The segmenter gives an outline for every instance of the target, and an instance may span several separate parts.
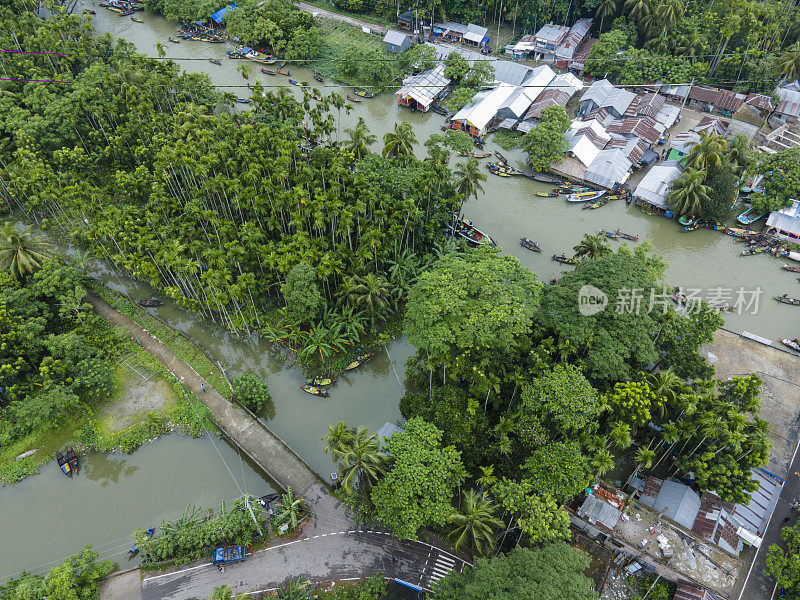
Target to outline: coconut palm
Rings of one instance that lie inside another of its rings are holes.
[[[454,171],[456,190],[460,194],[466,199],[473,197],[477,198],[478,191],[483,192],[483,188],[479,182],[486,181],[487,177],[480,169],[478,164],[478,160],[472,157],[465,163],[459,164]]]
[[[684,3],[680,0],[661,0],[654,11],[657,20],[662,26],[661,37],[665,37],[666,29],[679,21],[683,17],[684,9]]]
[[[298,525],[300,516],[304,509],[304,505],[301,498],[294,496],[290,486],[287,486],[286,493],[281,496],[281,500],[276,507],[277,512],[276,519],[280,524],[288,523],[293,531]]]
[[[706,175],[705,171],[688,170],[682,175],[671,183],[671,190],[667,196],[666,202],[678,216],[687,216],[694,218],[700,215],[703,202],[709,200],[708,192],[709,188],[703,184]]]
[[[739,177],[743,177],[751,161],[750,140],[744,134],[739,134],[728,142],[727,156],[730,163]]]
[[[671,404],[676,403],[680,395],[684,390],[688,389],[685,382],[670,369],[653,373],[648,373],[645,378],[650,388],[656,396]]]
[[[360,116],[358,122],[355,128],[346,128],[345,132],[351,137],[341,145],[345,151],[351,152],[355,155],[356,159],[360,159],[369,154],[369,146],[373,144],[378,138],[370,132],[363,118]]]
[[[335,425],[328,425],[329,430],[328,433],[322,440],[325,444],[323,451],[326,453],[331,453],[331,457],[334,462],[337,462],[349,444],[352,436],[352,431],[348,429],[345,422],[340,421]]]
[[[214,588],[212,593],[208,600],[247,600],[250,596],[246,593],[235,593],[230,585],[225,585],[223,586],[219,586]]]
[[[591,469],[594,473],[596,478],[601,477],[613,469],[615,465],[613,456],[611,452],[605,448],[601,448],[590,458],[589,463]]]
[[[727,147],[725,140],[721,136],[714,134],[709,135],[705,133],[701,133],[701,140],[693,146],[686,159],[686,166],[708,173],[711,170],[721,170],[725,162],[725,151]]]
[[[582,259],[584,258],[593,259],[611,253],[611,249],[605,242],[605,237],[599,233],[594,235],[584,234],[584,239],[577,245],[572,248],[575,251],[574,258]]]
[[[338,461],[342,474],[341,485],[343,490],[350,494],[358,492],[367,498],[371,488],[384,473],[389,460],[389,455],[382,451],[376,434],[368,431],[365,427],[359,426],[345,441],[341,448]]]
[[[154,46],[159,57],[162,58],[166,55],[166,49],[165,45],[161,42],[159,41],[154,44]]]
[[[418,141],[413,131],[411,124],[407,122],[396,123],[392,132],[388,132],[383,136],[384,148],[382,153],[384,157],[398,157],[409,156],[413,154],[413,147]]]
[[[501,521],[495,517],[496,506],[486,495],[478,495],[473,489],[463,493],[460,508],[454,510],[447,519],[450,526],[450,539],[454,540],[453,547],[457,552],[463,549],[471,549],[480,555],[488,554],[495,547],[496,532],[502,525]]]
[[[6,222],[0,232],[0,268],[8,270],[19,280],[28,273],[38,270],[43,262],[50,254],[53,247],[46,240],[44,236],[34,234],[29,226],[20,230],[13,222]]]
[[[681,56],[689,59],[693,63],[697,57],[702,54],[704,46],[704,37],[695,26],[687,35],[682,36],[681,40],[676,49],[676,53]]]
[[[625,0],[625,8],[627,8],[632,19],[637,22],[641,21],[643,18],[651,13],[651,0]]]
[[[389,288],[388,283],[383,277],[370,273],[365,276],[355,278],[356,285],[350,291],[348,298],[348,303],[353,306],[358,307],[363,307],[371,318],[376,310],[388,307]]]
[[[800,40],[787,48],[776,60],[775,67],[778,73],[783,75],[789,81],[793,81],[800,78]]]
[[[617,0],[601,0],[596,12],[596,17],[601,19],[600,27],[598,31],[598,35],[602,33],[604,19],[613,16],[617,10]]]

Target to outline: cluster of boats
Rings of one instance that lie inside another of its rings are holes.
[[[492,174],[503,177],[508,177],[518,175],[524,176],[539,182],[560,185],[566,183],[556,177],[521,167],[514,167],[509,164],[505,156],[498,152],[494,152],[498,162],[487,163],[487,167]],[[490,156],[487,152],[485,156]]]
[[[79,467],[77,455],[71,446],[67,446],[64,453],[57,451],[55,455],[56,461],[61,470],[66,476],[71,477],[75,474],[78,474]]]
[[[367,99],[374,98],[375,94],[368,92],[363,89],[355,89],[353,93],[357,96],[354,97],[348,94],[346,96],[349,101],[359,103],[363,101],[363,99]]]
[[[137,0],[109,0],[98,5],[101,7],[117,13],[121,16],[126,16],[131,15],[135,12],[144,10],[145,6],[144,3]],[[94,14],[94,12],[86,10],[87,14]]]
[[[788,347],[800,353],[800,340],[796,339],[780,339],[781,342]]]
[[[196,24],[186,24],[179,29],[179,37],[186,40],[197,41],[201,41],[211,43],[222,43],[227,39],[225,34],[211,26],[200,25]],[[169,41],[176,42],[170,36]]]
[[[247,59],[262,64],[270,65],[276,63],[277,59],[271,55],[260,52],[250,47],[239,46],[234,50],[226,52],[230,59]]]
[[[330,397],[328,387],[336,383],[337,380],[332,378],[318,378],[309,379],[306,384],[298,386],[305,392],[319,397]],[[371,357],[373,353],[366,354],[357,356],[354,361],[347,365],[344,370],[349,371],[355,369],[368,361]]]

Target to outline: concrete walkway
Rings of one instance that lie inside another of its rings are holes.
[[[284,489],[289,486],[300,495],[310,491],[312,500],[326,494],[315,473],[279,438],[266,427],[220,394],[188,364],[176,356],[157,339],[135,322],[94,294],[89,293],[86,298],[96,311],[113,325],[123,327],[128,330],[134,340],[139,340],[140,345],[151,354],[193,392],[207,407],[220,430]],[[311,487],[316,485],[320,488],[312,492]]]
[[[222,573],[207,561],[179,568],[172,572],[145,576],[142,583],[142,600],[186,600],[209,597],[214,587],[228,584],[237,592],[268,592],[299,576],[316,584],[329,584],[334,581],[357,579],[379,572],[386,577],[399,578],[427,589],[436,581],[452,570],[462,571],[465,563],[461,559],[435,547],[419,542],[400,541],[381,531],[342,530],[284,543],[250,554],[244,562],[227,565]]]

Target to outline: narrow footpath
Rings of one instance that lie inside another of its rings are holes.
[[[322,18],[340,22],[359,28],[359,29],[368,28],[372,31],[384,34],[388,31],[384,26],[378,24],[365,21],[335,12],[327,10],[311,5],[299,2],[295,2],[295,6],[299,9],[311,13]]]

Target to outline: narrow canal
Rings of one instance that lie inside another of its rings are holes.
[[[124,565],[130,530],[177,516],[189,502],[202,507],[239,494],[228,469],[241,480],[243,471],[246,490],[265,494],[270,485],[238,457],[234,450],[217,440],[224,462],[209,439],[192,440],[171,436],[128,455],[94,455],[86,459],[85,473],[70,481],[51,465],[20,485],[0,489],[0,504],[7,519],[0,551],[0,581],[21,570],[54,561],[90,542],[123,553],[112,558]],[[795,309],[770,300],[776,294],[798,295],[796,276],[780,270],[781,260],[768,256],[739,257],[742,247],[734,239],[706,229],[683,234],[676,223],[615,201],[598,210],[583,210],[558,198],[538,198],[535,193],[548,187],[522,178],[503,179],[489,175],[477,200],[470,200],[463,209],[468,217],[493,236],[502,247],[545,280],[561,271],[549,256],[571,251],[585,233],[594,233],[598,228],[617,229],[638,234],[669,262],[668,281],[689,288],[763,289],[756,314],[726,314],[727,327],[739,331],[747,330],[773,339],[800,335]],[[202,345],[233,374],[251,371],[267,379],[277,412],[269,425],[324,477],[333,469],[329,457],[323,454],[320,440],[329,424],[341,420],[375,429],[399,417],[397,404],[405,389],[404,363],[414,350],[404,338],[391,343],[365,366],[341,377],[327,400],[311,397],[297,389],[302,380],[299,370],[273,354],[269,347],[253,337],[241,339],[168,303],[154,311],[164,320]],[[189,71],[206,71],[217,86],[242,86],[246,82],[224,55],[231,45],[194,42],[171,44],[166,39],[176,31],[175,25],[155,15],[143,14],[144,23],[136,23],[87,2],[79,6],[95,9],[95,29],[132,41],[144,54],[155,55],[155,42],[165,43],[168,55]],[[398,106],[390,94],[357,104],[348,116],[342,111],[339,130],[354,126],[360,115],[379,139],[399,121],[409,121],[421,143],[434,133],[439,133],[443,118],[434,114],[412,113]],[[90,272],[110,286],[136,298],[153,295],[151,288],[96,262]],[[518,246],[522,234],[540,242],[544,252],[539,256]],[[308,68],[290,66],[295,79],[315,83]],[[286,77],[255,74],[266,85],[287,86]],[[525,159],[521,151],[505,152],[512,164]],[[349,92],[328,81],[322,91]],[[246,87],[227,88],[243,98],[249,94]],[[207,62],[208,57],[222,60],[221,67]]]

